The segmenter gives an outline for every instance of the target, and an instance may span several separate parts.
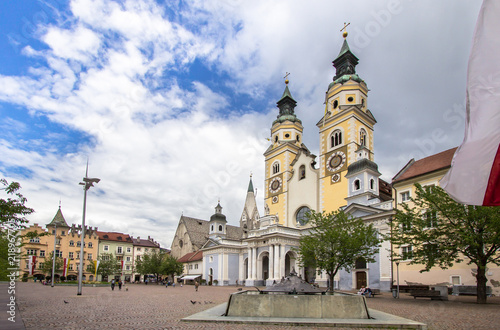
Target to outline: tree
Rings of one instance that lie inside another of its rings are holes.
[[[164,254],[157,250],[154,250],[142,255],[140,259],[137,259],[135,265],[137,273],[144,275],[148,275],[150,274],[155,275],[157,284],[159,281],[159,276],[164,273],[164,266],[165,258]]]
[[[475,275],[477,283],[477,303],[486,303],[487,298],[486,291],[486,270],[489,263],[500,265],[500,207],[487,207],[463,205],[454,201],[442,188],[434,186],[423,187],[416,183],[416,197],[411,199],[415,205],[412,207],[406,203],[402,204],[402,210],[397,210],[392,223],[392,237],[389,237],[394,245],[398,246],[411,245],[411,256],[394,253],[395,257],[400,258],[411,259],[410,264],[420,264],[424,267],[421,272],[428,271],[435,266],[444,269],[452,267],[454,263],[459,263],[465,261],[478,267]]]
[[[6,276],[11,273],[6,269],[20,266],[19,265],[21,255],[16,251],[20,246],[19,241],[23,236],[18,235],[18,231],[25,228],[28,221],[25,217],[35,211],[24,204],[28,201],[19,191],[21,187],[19,183],[15,182],[9,183],[4,179],[0,179],[0,191],[5,192],[6,198],[0,198],[0,281],[4,281],[11,280]],[[23,237],[34,237],[37,233],[28,233]]]
[[[117,261],[116,257],[111,254],[102,253],[98,257],[99,265],[97,270],[97,274],[101,275],[102,279],[111,275],[117,274],[120,270],[120,266]],[[95,266],[93,262],[90,262],[89,272],[95,273]]]
[[[344,269],[349,272],[354,266],[356,259],[362,257],[368,262],[375,262],[374,255],[377,253],[380,241],[377,237],[377,232],[372,224],[365,224],[362,219],[351,217],[341,210],[329,213],[312,211],[307,215],[312,226],[309,233],[300,238],[298,250],[300,256],[299,260],[302,266],[315,268],[321,271],[325,271],[329,277],[329,291],[333,292],[334,277],[340,269]]]
[[[43,273],[49,275],[47,276],[52,276],[53,260],[53,252],[50,252],[49,256],[45,261],[43,264],[42,271]],[[62,271],[63,267],[63,258],[59,257],[56,257],[55,268],[54,274],[58,274],[57,273]]]
[[[176,258],[170,255],[165,254],[163,273],[172,276],[173,279],[175,275],[180,275],[184,272],[184,267],[182,263],[178,262]]]

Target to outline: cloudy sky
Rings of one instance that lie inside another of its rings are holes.
[[[276,102],[283,94],[285,72],[290,72],[290,90],[298,105],[295,111],[304,124],[304,142],[313,153],[318,154],[318,132],[315,125],[324,112],[324,93],[334,74],[332,63],[342,44],[341,27],[347,21],[351,49],[360,60],[357,71],[370,87],[368,105],[378,122],[375,128],[375,159],[385,179],[390,180],[412,157],[417,159],[459,145],[463,139],[464,121],[465,78],[472,36],[481,0],[425,0],[291,1],[195,0],[191,1],[117,0],[19,0],[0,3],[0,177],[20,182],[29,206],[37,210],[29,219],[44,225],[52,219],[61,203],[67,223],[81,223],[83,191],[79,185],[89,158],[89,175],[102,181],[88,192],[87,223],[104,231],[119,231],[140,237],[152,236],[164,246],[169,247],[181,214],[208,220],[219,198],[230,224],[238,225],[251,172],[260,209],[263,214],[264,153],[271,124],[277,114]]]

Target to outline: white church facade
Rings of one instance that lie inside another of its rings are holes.
[[[366,223],[372,223],[381,235],[390,231],[389,221],[393,213],[390,185],[382,180],[373,154],[374,145],[373,132],[376,121],[368,106],[368,87],[355,71],[358,61],[345,39],[340,52],[333,62],[336,73],[326,92],[326,104],[324,115],[318,119],[317,127],[319,131],[319,157],[312,154],[302,142],[303,125],[295,113],[296,102],[290,92],[287,79],[284,93],[277,103],[279,114],[271,126],[270,145],[264,153],[265,161],[265,191],[263,216],[258,210],[251,177],[239,226],[228,225],[219,202],[213,216],[207,221],[182,216],[171,247],[172,255],[179,258],[188,253],[201,250],[203,255],[200,277],[210,283],[220,285],[232,285],[239,284],[249,286],[269,285],[287,275],[294,269],[305,280],[326,286],[328,276],[311,269],[304,269],[299,264],[296,248],[302,235],[307,235],[309,227],[305,214],[310,210],[330,212],[341,208],[353,216],[362,218]],[[367,264],[363,259],[357,260],[355,269],[348,273],[342,270],[335,279],[335,288],[345,290],[356,289],[363,285],[388,291],[393,281],[390,256],[390,243],[385,241],[379,249],[375,262]]]

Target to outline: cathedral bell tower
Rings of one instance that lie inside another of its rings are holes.
[[[292,175],[290,165],[295,158],[301,147],[302,143],[303,126],[301,122],[296,116],[294,110],[297,103],[293,98],[288,87],[289,81],[286,77],[285,83],[286,85],[282,96],[276,105],[279,109],[279,113],[271,128],[271,144],[264,154],[265,158],[265,203],[270,215],[277,215],[279,224],[284,224],[287,214],[288,181]]]
[[[332,82],[328,87],[325,97],[325,114],[318,123],[320,143],[320,188],[320,211],[330,212],[336,210],[340,207],[346,205],[346,199],[349,190],[348,181],[345,177],[349,165],[355,162],[357,153],[361,148],[366,155],[366,159],[373,161],[373,127],[377,121],[367,107],[367,99],[368,89],[366,84],[355,71],[359,60],[350,50],[347,40],[347,34],[345,30],[343,34],[344,40],[340,52],[333,62],[336,71]]]

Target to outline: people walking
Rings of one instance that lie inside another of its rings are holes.
[[[118,282],[118,285],[120,291],[122,287],[122,281],[121,278]]]
[[[112,279],[111,283],[111,287],[112,291],[114,291],[115,283],[115,279]]]
[[[195,291],[198,291],[199,284],[198,281],[195,281],[195,285],[194,283],[195,287]]]

